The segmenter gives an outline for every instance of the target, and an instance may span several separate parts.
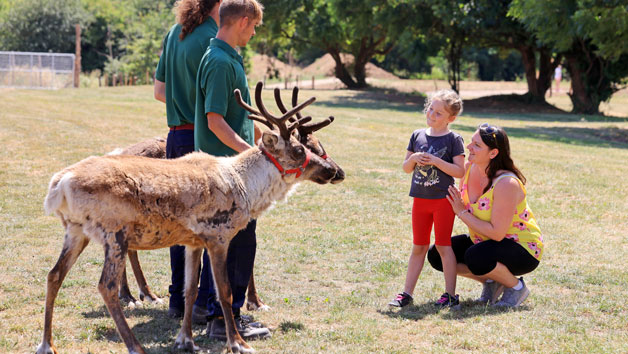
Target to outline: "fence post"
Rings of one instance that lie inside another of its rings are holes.
[[[74,87],[78,89],[80,81],[81,61],[81,28],[79,24],[76,24],[75,27],[76,38],[75,43],[75,54],[74,77]]]
[[[284,89],[287,89],[288,87],[288,77],[286,77],[288,76],[284,77]]]
[[[311,81],[311,89],[314,90],[315,88],[315,78],[316,77],[312,76]]]

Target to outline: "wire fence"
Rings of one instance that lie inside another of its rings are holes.
[[[50,53],[28,52],[16,52],[0,51],[0,87],[6,87],[36,89],[56,89],[68,87],[73,87],[74,69],[75,54]]]

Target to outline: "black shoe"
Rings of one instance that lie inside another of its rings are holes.
[[[435,302],[435,305],[441,308],[449,307],[450,308],[456,308],[456,309],[460,307],[459,298],[458,294],[453,296],[446,292],[439,298],[439,300]]]
[[[246,340],[255,339],[260,339],[269,338],[271,334],[268,328],[260,327],[262,328],[255,328],[243,323],[242,319],[239,317],[234,318],[237,330],[241,337]],[[226,331],[225,322],[223,317],[218,317],[207,323],[208,327],[209,338],[217,340],[226,341]]]
[[[397,307],[403,307],[413,302],[413,297],[405,292],[401,293],[397,294],[395,299],[387,304],[390,306]]]
[[[175,307],[169,307],[168,312],[168,317],[176,319],[180,319],[183,318],[183,310],[179,309]]]
[[[192,316],[192,322],[195,324],[200,324],[205,325],[208,321],[209,311],[205,308],[200,307],[195,304],[193,305]]]
[[[247,315],[240,315],[240,319],[243,325],[247,325],[254,328],[262,328],[264,327],[262,323],[254,321],[254,320],[253,316]]]

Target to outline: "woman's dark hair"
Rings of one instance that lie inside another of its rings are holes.
[[[179,37],[182,41],[186,35],[194,31],[194,29],[206,21],[214,7],[219,3],[219,0],[178,0],[175,4],[175,8],[177,21],[182,27]]]
[[[479,126],[478,129],[482,141],[491,149],[498,149],[498,153],[496,157],[491,160],[485,171],[490,182],[497,176],[497,171],[502,170],[506,170],[511,172],[516,175],[523,184],[526,184],[526,179],[520,170],[515,165],[510,155],[510,149],[508,136],[502,128],[490,125],[486,123]],[[492,183],[488,183],[483,192],[486,193],[491,187]]]

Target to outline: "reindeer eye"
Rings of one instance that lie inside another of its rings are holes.
[[[296,149],[297,154],[301,155],[304,154],[304,148],[302,146],[298,146]]]

